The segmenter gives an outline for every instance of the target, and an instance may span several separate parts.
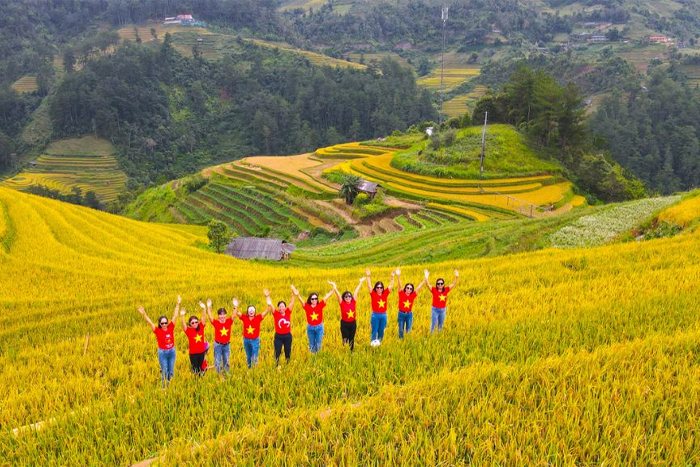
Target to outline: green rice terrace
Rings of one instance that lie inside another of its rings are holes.
[[[198,174],[148,190],[127,208],[126,215],[140,220],[203,225],[214,219],[222,220],[237,236],[272,236],[295,242],[301,249],[293,261],[312,263],[317,255],[338,255],[338,261],[354,264],[363,261],[360,252],[373,245],[380,249],[391,239],[392,249],[406,242],[429,243],[430,235],[439,234],[442,247],[426,249],[426,255],[434,258],[454,254],[455,249],[478,256],[501,250],[493,236],[514,229],[527,237],[531,226],[533,231],[543,228],[522,223],[524,218],[546,218],[544,225],[554,228],[568,221],[567,212],[576,218],[581,211],[573,209],[585,204],[585,199],[573,193],[572,184],[561,177],[559,164],[541,159],[525,145],[516,130],[503,125],[493,125],[488,129],[487,179],[469,178],[472,164],[459,159],[458,154],[471,155],[476,150],[474,139],[481,129],[474,127],[459,131],[454,145],[439,149],[436,154],[427,154],[429,141],[420,134],[405,134],[374,141],[347,143],[318,149],[313,153],[281,157],[257,156],[209,167]],[[338,194],[343,172],[380,184],[379,195],[348,205]],[[424,175],[396,167],[397,160],[409,169],[411,159],[433,158],[427,170],[433,170],[443,161],[441,176]],[[387,261],[401,258],[401,253],[388,254]],[[315,248],[307,254],[302,248]],[[411,246],[405,252],[417,250]]]

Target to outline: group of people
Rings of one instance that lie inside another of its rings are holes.
[[[260,345],[260,325],[267,315],[272,313],[275,328],[274,355],[277,365],[283,349],[287,363],[291,357],[292,338],[291,329],[291,315],[297,298],[303,305],[307,321],[307,333],[310,351],[315,354],[320,351],[324,334],[323,312],[330,297],[335,294],[338,300],[341,313],[340,326],[343,344],[354,350],[356,330],[356,304],[362,285],[365,280],[371,301],[371,347],[379,346],[384,338],[390,294],[396,278],[399,287],[398,300],[398,337],[402,338],[411,331],[413,322],[413,303],[422,287],[429,284],[429,272],[425,269],[423,280],[416,286],[410,282],[402,286],[400,268],[391,272],[391,280],[387,288],[381,280],[372,285],[369,267],[353,292],[346,291],[341,294],[335,282],[328,281],[331,289],[321,300],[318,293],[310,293],[305,301],[295,286],[291,285],[292,295],[289,304],[280,300],[274,308],[268,289],[263,290],[266,303],[265,309],[259,315],[255,306],[247,306],[245,314],[239,311],[239,299],[232,298],[233,312],[231,318],[224,307],[217,309],[217,320],[212,316],[212,301],[198,302],[203,312],[200,320],[195,314],[186,319],[186,309],[181,307],[181,296],[177,297],[174,315],[170,321],[165,315],[157,319],[157,326],[148,316],[144,308],[139,305],[138,310],[151,327],[156,336],[158,344],[158,355],[163,386],[167,385],[173,376],[176,356],[174,338],[176,320],[179,313],[183,330],[189,340],[189,354],[192,372],[200,375],[210,368],[205,358],[210,347],[204,336],[205,322],[207,317],[214,329],[214,365],[218,373],[230,371],[230,343],[234,314],[242,323],[243,341],[248,369],[257,364]],[[453,283],[447,286],[441,277],[430,290],[432,295],[431,322],[431,333],[442,330],[446,318],[447,295],[457,284],[459,273],[455,269]]]

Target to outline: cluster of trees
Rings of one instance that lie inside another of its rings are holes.
[[[271,51],[240,40],[225,59],[211,63],[198,57],[187,58],[174,51],[170,36],[166,35],[164,43],[157,48],[126,44],[109,55],[90,60],[80,71],[69,73],[56,89],[51,99],[50,114],[57,137],[91,133],[106,137],[122,148],[121,165],[132,179],[145,183],[179,177],[217,159],[229,159],[254,154],[289,154],[349,140],[366,139],[401,130],[418,121],[436,119],[430,93],[417,89],[412,71],[389,59],[365,70],[314,67],[304,58],[294,54]]]
[[[646,89],[640,88],[628,93],[616,93],[604,99],[590,120],[590,128],[599,137],[597,141],[601,147],[609,151],[612,158],[642,180],[655,191],[665,194],[697,187],[700,183],[700,90],[676,83],[665,69],[656,69],[650,77]]]
[[[594,197],[607,201],[619,201],[644,196],[644,190],[640,183],[627,175],[624,170],[601,154],[590,154],[595,149],[590,145],[591,138],[586,128],[582,94],[576,85],[569,83],[561,87],[552,76],[542,70],[534,71],[523,63],[513,74],[500,92],[487,94],[477,103],[473,115],[473,121],[480,122],[484,120],[484,114],[488,111],[488,121],[512,124],[531,137],[534,143],[557,159],[568,169],[576,183]]]
[[[43,185],[30,186],[26,191],[33,194],[70,203],[84,206],[99,210],[105,209],[103,205],[100,201],[95,192],[91,190],[83,193],[81,188],[77,187],[73,187],[71,193],[67,194],[63,194],[57,190],[52,189]]]

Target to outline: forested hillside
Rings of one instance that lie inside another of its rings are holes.
[[[147,182],[159,177],[163,180],[180,176],[216,159],[229,160],[252,154],[286,154],[306,151],[352,139],[364,139],[404,129],[413,122],[437,118],[429,94],[418,90],[412,72],[391,61],[384,61],[375,69],[364,70],[317,68],[299,56],[271,52],[248,42],[239,41],[227,57],[217,62],[203,60],[199,57],[186,58],[173,50],[168,36],[157,49],[130,44],[119,48],[111,55],[89,61],[83,69],[68,75],[57,88],[51,102],[50,112],[56,134],[67,136],[93,132],[117,142],[123,149],[122,166],[131,177]]]

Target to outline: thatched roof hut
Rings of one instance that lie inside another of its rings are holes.
[[[280,239],[261,238],[253,237],[236,237],[230,242],[225,251],[226,254],[241,259],[252,259],[283,260],[289,259],[296,246]]]

